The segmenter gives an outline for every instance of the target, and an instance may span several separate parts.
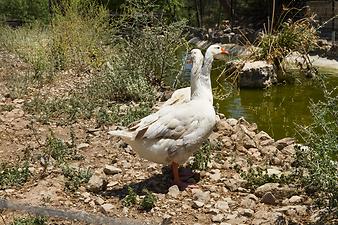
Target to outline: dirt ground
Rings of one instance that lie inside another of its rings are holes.
[[[0,113],[0,161],[7,164],[21,162],[25,159],[29,159],[29,180],[22,185],[7,187],[0,190],[0,197],[16,204],[45,207],[63,210],[64,214],[81,211],[94,215],[122,219],[121,224],[215,224],[304,224],[315,220],[319,214],[312,206],[313,200],[291,185],[286,186],[278,183],[269,183],[255,189],[247,188],[247,183],[240,175],[240,171],[247,171],[250,166],[267,165],[271,172],[276,174],[287,173],[291,163],[294,143],[291,139],[275,140],[252,124],[247,123],[244,119],[221,119],[210,138],[211,143],[220,143],[220,148],[212,152],[211,161],[206,169],[198,172],[190,181],[195,183],[194,187],[179,191],[176,186],[172,186],[169,168],[139,158],[131,148],[118,139],[109,137],[107,132],[115,127],[97,127],[94,120],[80,120],[71,125],[43,124],[24,110],[24,103],[31,100],[32,93],[37,92],[47,95],[63,93],[75,86],[85,84],[86,76],[65,80],[61,80],[40,89],[33,89],[20,99],[12,97],[6,83],[12,78],[29,70],[29,66],[8,52],[0,51],[0,106],[8,108]],[[81,159],[68,161],[69,165],[75,168],[89,169],[94,173],[88,184],[82,184],[75,192],[65,189],[67,180],[59,164],[52,159],[45,163],[43,156],[43,149],[52,130],[56,137],[66,143],[72,142],[71,132],[75,133],[75,148]],[[123,205],[123,200],[127,194],[127,187],[132,187],[138,195],[137,199],[140,203],[145,196],[144,187],[156,196],[155,207],[148,211],[142,210],[139,203],[128,207]],[[5,209],[1,211],[0,224],[9,225],[13,219],[26,214],[21,211]],[[49,217],[48,224],[87,224],[84,222],[74,221]],[[126,217],[137,221],[125,221]]]

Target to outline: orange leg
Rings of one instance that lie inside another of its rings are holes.
[[[174,184],[178,185],[178,186],[182,183],[179,176],[179,170],[178,172],[179,166],[180,165],[175,162],[172,162],[172,170],[174,181],[173,179]]]
[[[172,162],[171,167],[172,167],[173,179],[173,183],[178,186],[181,190],[183,190],[188,187],[188,184],[184,182],[181,181],[179,173],[179,164],[175,162]],[[189,185],[193,188],[198,187],[194,185],[193,185]]]

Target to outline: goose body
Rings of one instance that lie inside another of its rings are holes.
[[[163,107],[158,111],[145,117],[132,126],[125,130],[114,131],[110,131],[109,134],[115,136],[119,136],[135,150],[141,157],[154,162],[162,164],[171,164],[173,169],[174,179],[174,183],[181,184],[178,173],[178,165],[185,163],[192,154],[197,151],[202,143],[210,134],[216,122],[216,116],[214,108],[212,104],[212,94],[210,82],[210,74],[201,74],[203,58],[201,51],[193,48],[192,52],[193,66],[191,80],[191,86],[190,101],[179,104],[174,104]],[[221,48],[217,47],[215,51],[210,53],[212,55],[221,54]]]

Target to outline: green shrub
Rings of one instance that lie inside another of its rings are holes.
[[[17,164],[13,165],[5,163],[1,163],[0,166],[0,189],[3,189],[12,186],[21,185],[25,183],[28,179],[30,175],[28,168],[29,163],[25,162],[23,165]]]
[[[145,189],[142,191],[146,194],[145,195],[141,203],[141,207],[143,210],[150,211],[154,206],[155,208],[155,204],[157,200],[155,195],[153,193],[146,189]]]
[[[11,225],[47,225],[47,219],[43,217],[24,217],[22,218],[17,218],[13,220],[15,221],[10,224]]]
[[[94,2],[92,2],[85,0],[73,0],[69,1],[62,1],[59,8],[54,8],[55,14],[52,20],[51,35],[51,41],[50,48],[52,53],[50,60],[56,70],[71,69],[75,69],[83,71],[93,69],[97,69],[106,61],[105,57],[107,53],[105,50],[104,45],[107,43],[109,31],[109,19],[108,10]]]
[[[0,2],[0,19],[9,20],[19,20],[27,22],[34,21],[32,20],[39,19],[45,21],[47,21],[49,17],[48,2],[48,0],[33,0],[35,1],[27,0],[12,0],[8,1],[2,0]]]
[[[137,202],[137,195],[135,191],[134,191],[129,185],[127,190],[128,192],[124,199],[123,197],[122,203],[124,206],[128,207],[132,205],[135,205]]]
[[[303,175],[303,183],[305,188],[308,193],[316,195],[321,204],[328,205],[331,207],[338,207],[338,147],[337,143],[338,129],[338,101],[337,88],[329,92],[323,84],[325,99],[326,100],[311,104],[310,110],[313,117],[313,124],[307,127],[303,127],[300,131],[306,146],[297,146],[296,151],[296,160],[295,165],[299,168]]]
[[[77,169],[70,167],[67,165],[63,165],[62,168],[63,175],[65,176],[66,180],[65,185],[65,189],[73,192],[77,190],[81,185],[82,184],[88,183],[89,180],[92,175],[92,172],[88,169],[82,170],[84,169]]]

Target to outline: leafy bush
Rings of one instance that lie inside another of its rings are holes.
[[[130,73],[134,73],[136,77],[140,75],[146,78],[151,84],[162,87],[165,83],[167,86],[180,71],[181,67],[181,59],[177,52],[187,47],[187,43],[184,38],[183,31],[186,23],[185,21],[170,23],[169,24],[158,9],[159,6],[154,4],[149,0],[127,0],[124,6],[122,15],[115,23],[115,35],[118,37],[123,34],[122,38],[114,40],[120,44],[121,42],[123,59],[127,60],[128,70]]]
[[[308,57],[308,53],[317,45],[318,35],[316,30],[312,24],[312,18],[305,18],[294,21],[289,20],[280,24],[280,26],[273,32],[264,32],[258,40],[257,46],[259,47],[257,52],[254,53],[254,58],[257,60],[265,60],[273,64],[276,68],[281,69],[282,75],[285,75],[285,69],[282,63],[286,56],[292,52],[296,52],[300,53],[304,61],[304,63],[298,65],[301,72],[306,72],[306,75],[310,75],[313,76],[313,74],[317,73]],[[303,65],[305,65],[305,69],[304,71]]]
[[[295,164],[303,173],[303,183],[307,192],[318,196],[321,204],[328,205],[331,207],[338,207],[338,147],[337,143],[338,119],[338,100],[337,89],[328,92],[324,84],[323,86],[325,97],[325,101],[320,101],[316,103],[311,103],[310,110],[314,120],[311,126],[304,127],[300,130],[306,146],[298,146],[296,149],[296,160]]]
[[[108,40],[109,30],[109,17],[108,10],[94,2],[86,0],[81,0],[79,1],[74,0],[70,1],[62,1],[59,7],[54,8],[55,14],[52,20],[51,35],[51,43],[50,47],[51,51],[51,61],[55,69],[74,69],[87,70],[92,68],[97,69],[105,62],[105,57],[106,53],[104,47]]]
[[[19,20],[28,22],[36,19],[40,19],[46,21],[47,21],[49,16],[48,5],[48,0],[33,0],[35,1],[27,0],[15,0],[7,1],[1,0],[0,3],[0,19],[2,18],[6,20]]]
[[[12,165],[4,163],[0,163],[0,189],[6,188],[11,186],[20,185],[21,185],[27,181],[30,175],[30,173],[28,169],[28,162],[25,162],[24,165],[16,164],[17,165]]]
[[[80,186],[82,184],[88,183],[89,180],[92,175],[92,172],[88,169],[77,169],[70,167],[67,165],[63,165],[62,170],[64,175],[66,179],[65,185],[65,189],[73,192],[77,190]]]
[[[154,207],[157,200],[155,195],[153,193],[146,189],[145,189],[142,191],[146,194],[145,195],[141,203],[141,208],[144,210],[149,211]]]
[[[128,193],[125,197],[124,199],[123,197],[122,204],[127,207],[128,207],[132,205],[135,205],[137,202],[137,194],[129,185],[127,190],[128,192]]]
[[[47,219],[43,217],[24,217],[22,218],[18,218],[14,219],[14,222],[9,225],[46,225]]]

